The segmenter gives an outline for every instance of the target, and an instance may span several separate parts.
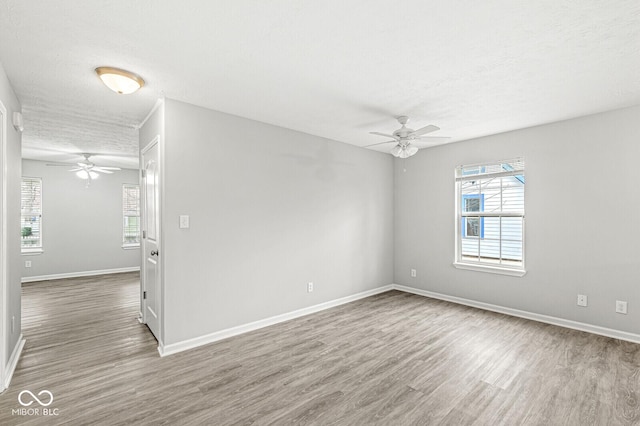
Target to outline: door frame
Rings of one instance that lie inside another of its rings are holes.
[[[7,167],[6,162],[7,130],[7,109],[0,100],[0,183],[1,187],[0,204],[0,228],[2,231],[2,237],[0,243],[0,319],[0,393],[6,389],[6,373],[8,353],[7,341],[8,333],[8,308],[7,249],[7,208],[6,204],[7,194]]]
[[[145,208],[146,204],[145,181],[146,177],[143,176],[143,170],[145,170],[144,155],[152,148],[156,145],[158,146],[158,178],[157,205],[157,239],[160,253],[157,257],[157,275],[159,280],[159,284],[157,289],[159,302],[160,305],[158,310],[159,336],[155,336],[158,340],[159,349],[163,347],[164,331],[164,319],[163,286],[164,280],[162,256],[164,250],[162,248],[162,224],[161,220],[162,210],[162,180],[162,172],[163,166],[162,157],[162,148],[160,135],[156,135],[153,139],[144,146],[140,151],[139,164],[140,162],[140,175],[141,203],[140,208],[141,218],[146,218],[146,212]],[[141,246],[140,291],[140,308],[139,319],[141,323],[147,324],[147,317],[146,300],[143,296],[147,286],[144,264],[145,266],[147,248],[145,238],[141,238]],[[141,233],[146,230],[146,220],[141,220]]]

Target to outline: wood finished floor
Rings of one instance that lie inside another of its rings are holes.
[[[23,330],[27,342],[10,388],[0,395],[0,424],[94,424],[115,425],[136,424],[281,425],[296,424],[329,425],[502,425],[590,425],[640,424],[640,345],[393,291],[164,358],[158,356],[154,339],[137,320],[138,274],[116,275],[25,284],[23,288]],[[58,409],[58,417],[12,415],[20,390],[36,392],[47,388],[55,397],[48,409]]]

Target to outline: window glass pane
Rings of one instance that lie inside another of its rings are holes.
[[[500,223],[499,218],[495,217],[487,217],[483,218],[484,224],[484,238],[499,240],[500,238]]]
[[[461,182],[461,192],[462,198],[465,198],[465,196],[476,195],[474,196],[479,197],[480,193],[480,182],[478,181],[465,181]]]
[[[22,248],[38,248],[42,247],[41,235],[42,209],[42,180],[39,178],[22,178],[21,189],[21,244]]]
[[[511,176],[502,178],[502,212],[520,212],[524,211],[524,183],[519,180],[519,177],[515,176]]]
[[[523,240],[522,236],[523,220],[521,217],[502,217],[502,259],[522,261],[522,250]]]
[[[470,239],[462,239],[462,255],[468,258],[470,257],[477,261],[479,250],[478,239],[474,239],[468,238]]]
[[[480,237],[481,233],[480,232],[480,218],[478,217],[467,217],[466,220],[466,236],[469,237]]]
[[[138,185],[123,185],[123,244],[135,245],[140,243],[140,204],[139,195],[140,193]]]
[[[494,217],[485,217],[484,220],[485,227],[484,232],[484,237],[480,242],[480,256],[482,261],[491,261],[491,262],[499,260],[500,256],[500,218]]]
[[[485,179],[480,182],[481,187],[481,191],[484,199],[484,211],[489,212],[500,212],[500,178],[495,179]]]
[[[464,211],[467,212],[479,212],[480,210],[480,198],[478,197],[475,197],[471,198],[466,198],[465,200],[465,204]]]

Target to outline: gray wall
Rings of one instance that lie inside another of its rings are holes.
[[[163,222],[165,326],[164,343],[170,344],[390,284],[393,279],[393,160],[388,155],[166,99],[164,123],[165,137]],[[191,229],[178,229],[178,215],[190,215]],[[307,284],[310,280],[315,286],[314,292],[307,294]]]
[[[6,129],[6,182],[7,194],[0,194],[6,203],[7,214],[6,219],[8,230],[11,230],[11,225],[20,223],[20,193],[21,171],[21,133],[15,130],[12,124],[13,111],[21,111],[21,106],[14,92],[1,64],[0,65],[0,100],[7,110]],[[6,358],[0,367],[7,362],[18,342],[21,331],[21,276],[20,235],[16,226],[15,231],[1,237],[6,239],[7,255],[7,311],[2,313],[8,331],[6,341],[1,343],[6,346]],[[11,318],[15,318],[15,327],[13,333],[11,329]],[[0,193],[2,190],[2,185],[0,185]]]
[[[104,174],[92,182],[89,188],[84,187],[86,182],[68,171],[68,167],[54,167],[46,166],[46,162],[30,160],[22,160],[22,175],[28,177],[41,177],[43,182],[43,253],[35,255],[23,255],[21,268],[24,278],[61,274],[67,274],[115,269],[139,267],[140,263],[139,249],[122,249],[122,184],[139,184],[138,170],[124,169],[110,175]],[[24,267],[25,260],[29,260],[33,263],[31,268]]]
[[[640,264],[637,247],[640,236],[640,223],[632,214],[640,205],[640,192],[635,178],[640,150],[640,106],[423,150],[411,159],[395,161],[395,283],[468,299],[634,333],[640,333]],[[454,168],[458,165],[506,159],[523,156],[526,162],[526,258],[527,274],[521,278],[454,269]],[[628,315],[615,314],[615,300],[628,300]],[[584,308],[576,306],[577,293],[589,295],[589,306]],[[417,278],[410,278],[410,268],[417,268]]]

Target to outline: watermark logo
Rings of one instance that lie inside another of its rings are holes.
[[[43,391],[38,392],[38,396],[35,395],[29,390],[22,390],[18,396],[18,402],[23,406],[27,407],[31,405],[35,402],[39,403],[42,407],[48,407],[53,401],[53,395],[50,391],[46,390],[41,390]],[[48,403],[46,397],[44,402],[38,398],[39,395],[41,398],[43,394],[48,395]],[[24,394],[28,394],[31,398],[26,397],[22,398]]]
[[[29,390],[22,390],[18,396],[18,402],[23,408],[12,409],[12,415],[23,416],[59,416],[59,408],[48,408],[53,402],[54,398],[52,392],[46,390],[42,390],[35,394]],[[31,407],[36,402],[40,407],[35,406]]]

